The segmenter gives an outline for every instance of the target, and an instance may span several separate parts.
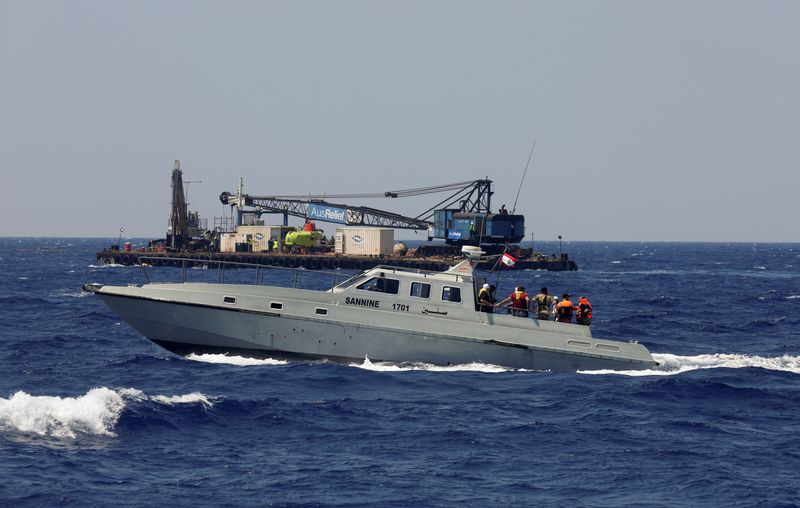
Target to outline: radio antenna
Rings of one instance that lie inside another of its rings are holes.
[[[515,212],[520,192],[530,163],[535,146],[536,146],[537,138],[535,138],[531,149],[529,155],[521,180],[511,213],[513,215]]]

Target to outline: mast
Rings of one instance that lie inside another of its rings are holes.
[[[187,216],[187,204],[185,198],[181,169],[179,160],[175,160],[171,178],[171,186],[172,194],[170,224],[170,231],[169,246],[172,248],[179,248],[188,235]]]

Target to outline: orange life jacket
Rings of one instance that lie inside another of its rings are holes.
[[[563,319],[570,320],[572,316],[573,305],[570,300],[561,300],[556,307],[558,316]]]
[[[585,317],[591,319],[592,317],[592,308],[591,304],[587,298],[582,298],[579,302],[577,312],[577,318]]]

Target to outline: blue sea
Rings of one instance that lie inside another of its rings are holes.
[[[586,294],[594,304],[594,336],[640,340],[661,364],[657,371],[555,373],[512,370],[482,363],[439,368],[423,364],[294,362],[215,355],[178,357],[155,346],[124,323],[96,297],[80,291],[83,283],[143,283],[140,267],[102,266],[93,257],[108,239],[0,238],[0,506],[342,506],[442,507],[453,506],[800,506],[800,244],[605,243],[571,242],[563,247],[581,268],[577,272],[505,271],[498,276],[501,297],[521,283],[534,292],[544,285],[553,293]],[[537,243],[536,248],[558,253],[558,244]]]

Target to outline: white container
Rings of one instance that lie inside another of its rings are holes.
[[[252,243],[252,252],[267,252],[269,249],[269,241],[273,236],[278,242],[280,247],[283,243],[283,238],[288,231],[292,231],[296,228],[277,225],[269,226],[252,226],[237,226],[237,243]]]
[[[237,237],[237,233],[223,233],[220,238],[220,253],[228,253],[235,252],[235,246]]]
[[[237,227],[237,243],[246,243],[252,246],[252,252],[268,251],[268,246],[267,242],[270,238],[272,233],[270,226],[242,225]]]
[[[362,228],[337,228],[335,236],[336,241],[335,252],[348,255],[391,255],[393,250],[394,240],[394,230],[390,228],[378,228],[364,227]]]

